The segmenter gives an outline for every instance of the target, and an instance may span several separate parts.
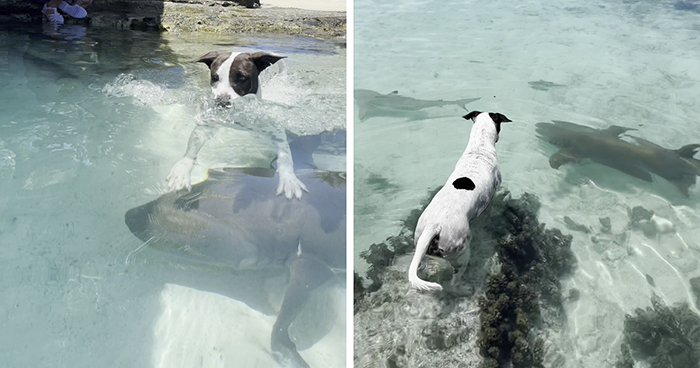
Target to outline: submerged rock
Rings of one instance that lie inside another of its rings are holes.
[[[685,303],[669,307],[655,294],[651,299],[652,306],[645,309],[637,308],[634,315],[626,315],[624,324],[622,356],[615,367],[629,367],[629,358],[624,350],[628,344],[634,358],[645,360],[650,368],[697,368],[700,361],[700,317],[693,312]]]
[[[570,248],[572,237],[563,235],[559,230],[546,228],[537,221],[539,199],[527,193],[513,200],[507,191],[499,191],[485,212],[471,224],[473,238],[471,244],[472,257],[456,291],[433,294],[409,290],[405,267],[397,265],[396,258],[414,252],[413,233],[419,216],[436,191],[407,217],[399,234],[371,247],[360,255],[368,262],[370,285],[361,287],[355,297],[355,363],[359,366],[429,366],[540,367],[545,358],[544,340],[540,337],[542,328],[555,329],[563,327],[565,319],[560,279],[571,272],[576,264]]]
[[[692,291],[696,298],[695,304],[696,302],[696,307],[700,307],[700,277],[694,277],[689,280],[691,288]]]

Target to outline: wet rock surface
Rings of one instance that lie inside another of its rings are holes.
[[[327,39],[344,39],[346,32],[346,12],[308,10],[304,9],[263,7],[251,8],[233,1],[194,0],[184,1],[156,1],[96,0],[88,9],[88,16],[84,19],[73,19],[66,16],[66,24],[88,24],[94,27],[112,27],[124,29],[156,30],[176,32],[239,33],[268,33],[290,35],[304,35]],[[0,21],[5,22],[15,21],[30,22],[42,22],[41,3],[24,0],[8,0],[0,4]]]
[[[652,368],[696,368],[700,362],[700,317],[691,310],[688,305],[683,303],[668,307],[658,296],[654,295],[651,299],[651,306],[645,309],[637,308],[633,315],[626,315],[623,334],[624,339],[621,348],[621,356],[616,364],[616,368],[631,367],[633,363],[633,358],[644,361]]]
[[[445,292],[432,294],[409,290],[406,274],[408,259],[413,251],[413,233],[418,217],[429,201],[425,201],[405,219],[400,233],[372,246],[361,255],[369,264],[366,284],[356,275],[354,332],[355,362],[361,366],[417,367],[424,366],[481,367],[537,367],[558,357],[548,357],[545,351],[546,342],[542,332],[563,329],[566,321],[560,279],[571,273],[575,266],[575,259],[570,248],[572,238],[555,229],[548,229],[537,221],[538,199],[527,193],[514,200],[506,191],[496,193],[487,210],[471,224],[473,237],[471,245],[472,257],[464,276]]]

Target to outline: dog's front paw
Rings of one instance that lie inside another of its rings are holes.
[[[167,185],[169,190],[179,190],[185,188],[191,191],[191,183],[190,174],[192,169],[194,165],[194,160],[187,158],[183,158],[174,164],[169,175],[166,177]]]
[[[279,195],[283,193],[287,199],[292,199],[293,196],[300,200],[302,199],[303,191],[309,192],[304,183],[299,180],[294,173],[286,173],[280,170],[280,179],[277,190],[276,194]]]

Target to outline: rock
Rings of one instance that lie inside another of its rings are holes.
[[[602,218],[599,218],[599,221],[601,225],[601,232],[606,233],[610,233],[611,231],[611,221],[610,217],[606,217]]]
[[[700,361],[700,317],[690,310],[687,304],[678,304],[672,307],[666,306],[659,296],[654,295],[651,299],[652,306],[645,309],[635,309],[635,315],[626,315],[623,334],[624,338],[623,344],[628,344],[633,356],[646,361],[650,368],[697,368]],[[622,350],[622,356],[615,367],[630,367],[630,354]]]
[[[439,188],[406,218],[400,233],[374,245],[360,255],[369,263],[368,277],[373,282],[361,291],[365,294],[356,298],[354,328],[356,366],[374,366],[378,361],[392,367],[425,366],[542,367],[546,349],[540,328],[563,329],[566,322],[560,279],[572,272],[576,263],[571,247],[572,238],[556,229],[548,229],[536,219],[540,203],[536,196],[527,193],[513,200],[505,189],[497,192],[486,211],[471,224],[473,237],[471,245],[472,256],[464,274],[456,282],[461,288],[459,292],[423,293],[409,290],[405,267],[398,267],[394,259],[414,251],[413,234],[420,213]],[[449,267],[431,265],[429,260],[428,273],[434,277],[447,277]],[[566,356],[556,356],[557,366],[566,366]],[[578,298],[577,291],[571,291],[569,301]],[[412,341],[410,348],[406,348],[406,341]]]
[[[346,31],[346,12],[321,11],[287,8],[261,8],[251,9],[247,0],[231,1],[192,0],[188,1],[163,1],[143,0],[139,1],[117,0],[98,0],[88,7],[88,16],[84,19],[74,19],[66,16],[66,24],[88,24],[93,27],[112,27],[116,28],[181,32],[232,33],[246,33],[250,32],[292,35],[305,35],[328,39],[345,39]],[[41,5],[33,1],[21,0],[5,0],[0,5],[0,21],[7,22],[11,21],[42,22]]]
[[[700,277],[696,277],[689,280],[690,282],[691,289],[695,295],[696,299],[695,303],[697,307],[700,307]]]
[[[565,215],[564,220],[565,224],[567,228],[573,231],[578,231],[587,234],[591,232],[590,228],[587,226],[576,222],[569,217]]]

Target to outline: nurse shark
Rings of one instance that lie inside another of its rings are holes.
[[[563,121],[553,121],[553,123],[536,123],[536,130],[540,138],[560,148],[561,149],[549,158],[550,166],[556,169],[563,164],[571,162],[579,163],[582,159],[589,159],[595,162],[615,169],[648,182],[652,181],[652,173],[664,178],[672,184],[685,196],[689,197],[689,187],[696,183],[696,178],[700,173],[700,160],[693,158],[700,148],[700,144],[690,144],[675,150],[665,148],[641,138],[630,136],[637,144],[620,139],[619,135],[633,129],[614,125],[601,130]]]
[[[155,200],[129,210],[125,216],[126,225],[137,238],[151,246],[179,254],[197,262],[239,270],[268,270],[272,272],[288,266],[290,273],[289,282],[271,334],[271,349],[277,360],[294,367],[309,367],[298,352],[288,333],[290,325],[301,311],[313,290],[332,278],[337,270],[346,270],[346,190],[344,173],[318,170],[313,167],[312,154],[328,135],[333,143],[345,136],[343,131],[332,136],[328,134],[294,138],[289,145],[297,168],[296,175],[306,183],[309,193],[301,200],[291,201],[275,194],[278,183],[274,167],[227,169],[219,171],[210,170],[208,179],[192,186],[191,191],[183,190],[164,194]],[[254,290],[262,285],[251,285]]]
[[[426,117],[419,117],[421,110],[432,107],[440,107],[448,105],[455,105],[467,111],[465,105],[478,100],[481,98],[474,98],[454,100],[422,100],[399,95],[397,90],[387,94],[381,94],[372,90],[360,89],[354,89],[354,100],[358,107],[358,113],[360,121],[364,121],[372,117],[377,117],[381,116],[390,117],[405,117],[411,119],[420,119]]]

